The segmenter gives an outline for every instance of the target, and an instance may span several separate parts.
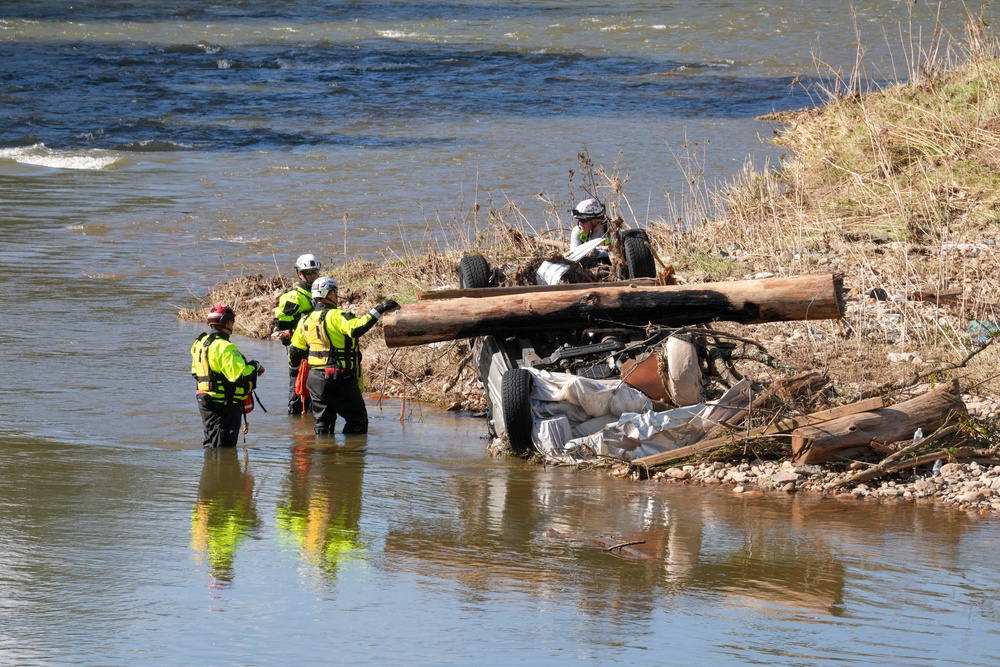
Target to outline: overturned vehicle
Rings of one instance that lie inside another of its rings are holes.
[[[750,383],[734,374],[713,370],[711,386],[705,381],[710,367],[731,360],[745,344],[735,345],[719,332],[699,325],[715,321],[750,323],[785,320],[830,319],[842,316],[840,278],[826,275],[690,285],[588,284],[468,288],[419,294],[421,300],[385,317],[383,330],[388,348],[470,338],[478,375],[486,391],[489,433],[521,455],[537,451],[550,460],[579,463],[597,455],[632,460],[697,442],[748,409],[752,399]]]
[[[478,376],[487,393],[489,435],[507,443],[513,452],[524,455],[535,451],[552,460],[573,461],[596,455],[633,459],[689,443],[715,424],[721,423],[749,405],[750,385],[745,381],[733,383],[733,390],[708,407],[702,366],[711,359],[703,337],[682,329],[654,326],[642,329],[600,327],[580,330],[540,331],[524,336],[500,337],[489,335],[475,339],[473,347]]]

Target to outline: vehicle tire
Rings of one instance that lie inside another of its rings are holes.
[[[488,287],[490,282],[491,274],[491,270],[487,261],[482,255],[474,254],[462,257],[459,264],[459,271],[460,287],[464,289],[469,288],[475,289]]]
[[[507,434],[511,449],[515,454],[526,454],[533,451],[532,433],[533,419],[531,409],[530,400],[533,378],[530,372],[522,368],[513,368],[504,373],[501,384],[501,392],[502,412]]]
[[[628,230],[622,234],[621,239],[623,254],[627,269],[628,279],[643,278],[656,278],[656,270],[654,258],[651,250],[648,236],[644,230]]]

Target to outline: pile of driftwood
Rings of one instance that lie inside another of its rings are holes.
[[[791,459],[798,465],[851,462],[862,467],[858,472],[839,481],[838,486],[850,486],[939,461],[975,460],[981,464],[999,465],[996,450],[967,446],[970,440],[960,429],[961,422],[968,417],[957,383],[952,382],[905,401],[890,405],[881,397],[870,398],[828,410],[779,420],[764,426],[732,430],[727,436],[711,438],[685,447],[632,461],[633,466],[646,469],[668,465],[728,447],[750,449],[763,438],[782,435],[791,439]],[[857,464],[861,460],[871,460],[881,458],[877,462]],[[817,376],[811,373],[793,381]]]

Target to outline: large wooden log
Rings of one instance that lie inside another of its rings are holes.
[[[488,334],[500,336],[527,335],[539,329],[570,329],[609,324],[684,326],[714,321],[731,321],[747,324],[778,321],[836,319],[842,317],[841,278],[826,274],[786,278],[711,283],[677,286],[647,286],[593,287],[589,289],[417,302],[384,316],[384,337],[389,348],[474,337]]]
[[[829,421],[819,425],[796,429],[792,434],[792,453],[794,461],[799,464],[811,464],[830,460],[844,450],[867,446],[874,441],[884,443],[897,442],[911,439],[918,427],[928,434],[944,424],[953,414],[966,414],[966,409],[956,386],[948,385],[909,400],[881,410],[862,413]]]
[[[470,288],[454,288],[417,292],[417,300],[435,300],[461,298],[461,297],[480,298],[496,296],[507,296],[515,294],[564,291],[576,291],[604,287],[639,286],[656,286],[656,278],[638,278],[633,280],[598,283],[562,283],[554,285],[534,285],[498,287]]]

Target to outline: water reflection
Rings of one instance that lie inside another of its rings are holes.
[[[234,448],[215,448],[205,450],[203,468],[199,483],[197,500],[192,513],[192,537],[191,546],[208,566],[213,586],[223,586],[231,583],[234,575],[234,560],[239,547],[247,538],[256,535],[260,528],[260,521],[255,503],[254,478],[249,469],[249,457],[246,449],[238,450]]]
[[[585,617],[624,627],[655,613],[665,597],[720,592],[743,605],[833,615],[841,612],[847,570],[836,550],[814,531],[774,530],[786,521],[773,513],[774,503],[706,502],[697,489],[641,487],[625,482],[573,472],[508,468],[487,476],[458,476],[450,487],[451,498],[425,499],[439,510],[437,515],[408,516],[396,523],[386,537],[385,550],[401,568],[425,576],[451,580],[474,598],[486,593],[520,592],[569,604]],[[454,511],[454,521],[441,521],[440,511]]]
[[[296,549],[302,560],[315,575],[335,580],[341,567],[348,562],[363,560],[367,546],[361,536],[359,526],[362,507],[362,492],[364,473],[364,437],[344,445],[322,448],[299,446],[293,447],[289,470],[282,496],[278,501],[276,523],[282,540]]]

